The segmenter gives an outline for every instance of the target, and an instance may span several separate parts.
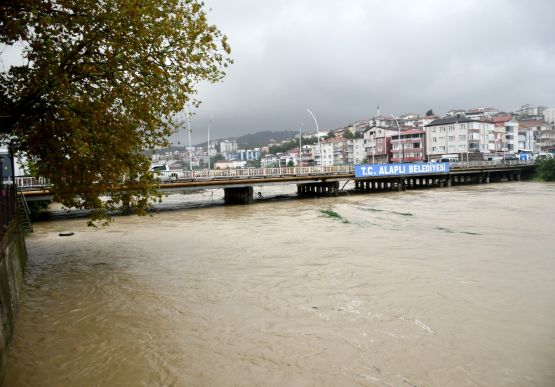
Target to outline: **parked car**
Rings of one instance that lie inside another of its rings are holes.
[[[167,182],[172,181],[176,181],[185,177],[185,172],[181,169],[170,169],[167,164],[163,164],[159,165],[152,165],[150,169],[153,172],[158,176],[160,181]]]

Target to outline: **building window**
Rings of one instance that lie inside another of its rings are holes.
[[[466,135],[459,135],[459,140],[466,140]]]

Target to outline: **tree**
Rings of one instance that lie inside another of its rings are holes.
[[[108,213],[124,199],[141,214],[156,197],[155,181],[149,170],[149,162],[142,150],[168,145],[167,138],[181,124],[174,119],[187,103],[196,107],[200,102],[194,98],[198,81],[218,82],[225,76],[224,69],[230,64],[228,40],[216,27],[208,23],[202,0],[118,0],[106,1],[84,0],[4,0],[0,6],[0,43],[7,45],[23,44],[24,65],[11,67],[0,74],[0,133],[15,151],[23,153],[36,165],[38,173],[51,181],[56,200],[67,206],[92,210],[91,220],[107,219]],[[104,194],[109,194],[109,200],[100,200]]]
[[[293,160],[290,160],[288,161],[286,166],[289,167],[294,167],[294,163]]]
[[[433,111],[434,110],[430,109],[426,112],[426,115],[427,117],[432,116],[434,115]]]
[[[343,131],[343,137],[347,139],[351,139],[355,137],[353,133],[349,128],[345,128]]]
[[[261,166],[261,161],[259,160],[248,160],[247,163],[247,167],[254,168],[260,168]]]
[[[214,156],[213,155],[210,159],[211,168],[214,168],[214,166],[217,161],[224,161],[227,159],[220,153],[219,153]]]

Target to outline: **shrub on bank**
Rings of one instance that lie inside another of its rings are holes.
[[[555,181],[555,158],[547,158],[539,161],[537,165],[534,177],[539,180],[546,181]]]

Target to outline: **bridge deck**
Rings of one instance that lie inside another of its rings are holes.
[[[398,178],[400,176],[375,176],[356,179],[353,166],[337,166],[335,167],[309,167],[271,168],[187,171],[185,175],[178,180],[162,182],[158,185],[162,192],[182,191],[204,189],[215,189],[278,184],[286,184],[354,180],[380,180]],[[503,163],[495,162],[471,162],[451,163],[449,173],[405,175],[405,178],[431,177],[441,175],[459,175],[519,171],[524,168],[528,169],[533,167],[533,163],[525,161],[512,161]],[[16,182],[28,200],[52,200],[52,195],[49,183],[45,179],[30,177],[17,177]]]

